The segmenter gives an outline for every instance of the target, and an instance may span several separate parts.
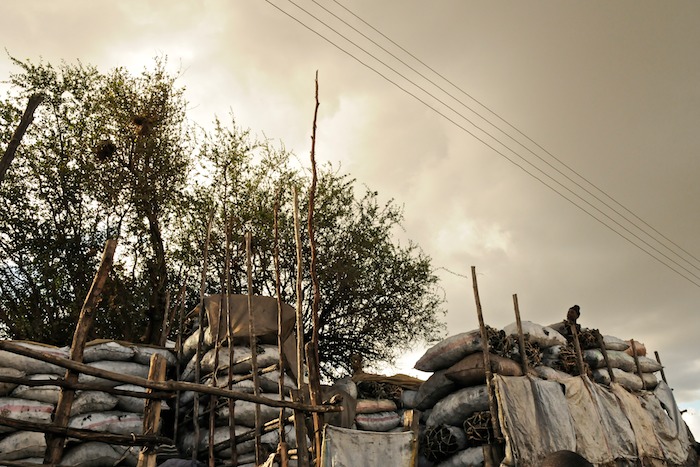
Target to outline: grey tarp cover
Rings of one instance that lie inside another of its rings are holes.
[[[324,428],[324,438],[322,450],[322,467],[345,467],[368,466],[393,467],[412,467],[413,447],[413,433],[409,431],[388,433],[368,432],[341,428],[328,425]]]
[[[586,377],[572,377],[561,380],[561,384],[532,377],[504,377],[497,374],[494,379],[499,405],[499,416],[506,441],[506,456],[502,466],[539,466],[543,457],[548,453],[563,449],[579,452],[595,465],[626,460],[632,466],[639,457],[645,459],[645,465],[681,465],[686,461],[690,445],[686,428],[668,385],[661,383],[655,392],[647,392],[637,396],[615,383],[609,389],[592,382]]]
[[[540,465],[546,454],[560,450],[576,450],[576,435],[563,391],[559,383],[525,376],[521,377],[506,377],[495,374],[494,379],[499,408],[499,416],[503,433],[506,439],[506,456],[502,465],[523,467]]]

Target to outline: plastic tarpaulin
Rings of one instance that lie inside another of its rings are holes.
[[[637,454],[639,458],[647,460],[647,462],[656,465],[664,465],[654,461],[664,460],[664,453],[656,437],[654,427],[654,421],[650,414],[642,405],[640,401],[636,396],[629,392],[617,383],[612,383],[611,388],[613,393],[617,398],[625,415],[630,422],[634,433],[637,449]]]
[[[541,465],[541,460],[549,453],[561,450],[576,450],[576,435],[563,390],[559,383],[527,377],[506,377],[495,375],[494,380],[499,406],[499,416],[506,441],[506,456],[502,465],[524,467]]]
[[[504,377],[497,374],[494,379],[499,406],[499,416],[506,443],[506,456],[502,466],[539,466],[546,454],[563,449],[576,451],[595,464],[637,465],[640,458],[646,466],[686,465],[691,442],[670,388],[664,383],[660,383],[656,391],[632,394],[617,383],[607,388],[594,383],[585,377],[562,378],[559,382],[541,380],[533,377]]]
[[[688,456],[688,450],[690,443],[687,428],[670,389],[666,383],[660,382],[653,394],[645,394],[644,398],[647,404],[646,408],[651,413],[655,420],[655,427],[657,437],[667,460],[676,464],[681,464],[685,462]]]
[[[414,440],[412,431],[389,433],[368,432],[341,428],[328,425],[324,428],[324,439],[322,449],[322,467],[346,467],[367,466],[390,467],[408,467],[412,466]]]

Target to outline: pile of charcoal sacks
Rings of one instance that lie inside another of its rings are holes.
[[[122,435],[142,434],[145,399],[136,397],[136,393],[146,392],[146,388],[81,374],[78,382],[89,385],[90,389],[77,391],[72,405],[68,427]],[[0,375],[16,378],[24,383],[0,383],[0,413],[5,417],[21,421],[50,424],[60,393],[61,388],[52,382],[64,377],[66,370],[59,366],[6,351],[0,351]],[[139,345],[109,340],[99,340],[88,343],[84,350],[83,362],[93,367],[121,374],[148,378],[150,357],[157,352],[165,357],[167,369],[172,372],[175,367],[176,359],[171,350],[160,347]],[[60,464],[75,466],[83,466],[101,464],[133,466],[137,463],[139,449],[133,447],[96,442],[82,442],[68,438]],[[42,463],[46,448],[45,433],[38,431],[28,431],[0,425],[0,460],[9,460],[33,463]],[[57,357],[68,359],[70,350],[66,347],[60,348],[32,342],[16,341],[19,345]],[[135,396],[116,394],[110,389],[129,391]],[[167,403],[162,403],[161,409],[169,410]]]
[[[448,337],[431,347],[415,364],[415,368],[433,374],[415,391],[403,391],[402,400],[404,407],[420,411],[419,465],[427,467],[480,466],[484,463],[484,447],[494,441],[486,380],[481,331],[477,329]],[[525,344],[525,356],[531,373],[541,378],[554,380],[580,374],[571,333],[566,322],[547,326],[526,321],[522,323]],[[654,373],[662,369],[660,364],[644,355],[644,346],[636,342],[636,360],[631,351],[631,342],[610,336],[601,336],[616,382],[630,390],[653,389],[658,382]],[[501,330],[485,327],[489,343],[489,358],[492,373],[507,376],[523,376],[523,368],[516,324],[514,323]],[[610,385],[610,377],[596,331],[577,328],[584,362],[584,372],[596,382]]]

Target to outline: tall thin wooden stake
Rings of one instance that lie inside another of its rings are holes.
[[[278,312],[277,329],[278,327],[277,340],[279,355],[279,380],[278,380],[280,400],[285,400],[284,383],[285,367],[286,367],[283,349],[283,327],[281,285],[279,237],[279,227],[280,193],[278,189],[276,196],[274,208],[274,253],[275,283],[277,299]],[[286,437],[284,426],[285,417],[283,408],[279,410],[279,427],[280,439],[278,447],[281,467],[288,467],[288,459]]]
[[[609,358],[605,345],[604,340],[601,334],[597,328],[594,332],[599,347],[603,356],[611,382],[615,382],[615,377]]]
[[[83,304],[80,315],[74,334],[70,352],[70,359],[78,363],[82,363],[85,344],[94,321],[94,315],[97,307],[102,298],[101,293],[112,266],[114,253],[117,245],[117,239],[108,239],[105,245],[100,263],[88,294]],[[75,395],[75,391],[66,387],[61,389],[54,416],[53,425],[59,428],[67,427]],[[44,459],[44,463],[55,464],[60,463],[63,452],[65,437],[46,433],[47,446]],[[70,384],[78,383],[79,372],[68,369],[65,375],[65,381]]]
[[[665,373],[662,366],[661,370],[660,370],[662,378],[662,379],[664,382],[664,383],[668,384],[666,378]],[[657,362],[661,365],[662,365],[659,355],[659,354],[656,350],[655,353],[655,357]]]
[[[311,346],[315,362],[314,369],[318,374],[311,375],[312,369],[309,363],[309,382],[311,403],[315,405],[321,403],[320,388],[319,329],[320,284],[316,272],[316,245],[314,235],[313,222],[315,199],[317,184],[317,174],[315,157],[316,125],[319,105],[318,92],[318,70],[315,81],[315,106],[311,139],[312,141],[310,154],[312,173],[312,182],[309,195],[308,228],[311,255],[310,272],[313,287],[312,320],[313,324]],[[321,439],[322,423],[321,414],[313,413],[315,464],[320,466],[321,452]]]
[[[2,157],[0,160],[0,184],[4,180],[5,174],[15,156],[15,154],[26,131],[33,120],[33,115],[36,109],[44,99],[44,94],[34,94],[29,98],[28,103],[19,124],[6,148]]]
[[[234,331],[234,325],[231,318],[230,307],[231,281],[230,273],[231,243],[233,224],[233,219],[228,219],[226,227],[225,268],[226,290],[225,312],[227,317],[228,329],[229,364],[227,374],[228,378],[227,387],[230,391],[233,386],[233,369],[235,360],[234,351],[234,341],[233,337]],[[231,453],[230,459],[233,466],[237,465],[237,461],[238,455],[236,446],[235,419],[235,400],[232,398],[228,398],[229,420],[229,445]]]
[[[527,375],[529,372],[529,367],[525,345],[520,313],[517,294],[513,294],[513,301],[518,333],[519,351],[520,349],[521,362],[523,374]]]
[[[146,399],[144,410],[143,435],[153,435],[158,434],[160,424],[161,404],[161,400]],[[165,381],[166,371],[166,360],[164,356],[158,353],[151,355],[148,379],[152,381]],[[157,458],[156,453],[148,448],[144,448],[139,453],[137,467],[155,467]],[[153,389],[147,389],[147,393],[152,393]]]
[[[293,207],[295,235],[296,257],[297,261],[296,280],[296,319],[297,383],[298,391],[295,397],[297,401],[302,400],[303,390],[305,386],[304,375],[304,340],[303,317],[303,264],[300,221],[299,216],[299,207],[298,192],[295,185],[293,188]],[[298,461],[300,467],[309,467],[308,456],[305,416],[302,411],[294,411],[294,421],[296,433]]]
[[[631,339],[630,342],[631,342],[632,352],[638,376],[642,382],[642,389],[646,389],[646,384],[643,377],[643,374],[637,353],[637,350],[636,345],[634,339]]]
[[[577,360],[577,365],[579,370],[579,374],[583,377],[586,373],[585,370],[585,366],[583,361],[582,350],[580,344],[578,330],[575,323],[571,322],[573,323],[569,323],[571,333],[573,338],[574,348]]]
[[[208,221],[203,254],[200,293],[200,302],[198,316],[199,332],[195,356],[195,381],[198,385],[201,380],[201,368],[202,348],[204,341],[205,330],[204,326],[205,306],[204,302],[206,286],[206,282],[208,263],[208,252],[215,209],[212,205]],[[196,391],[193,403],[194,440],[199,440],[200,434],[200,429],[198,421],[199,415],[199,404],[200,394]],[[194,448],[192,454],[192,460],[197,460],[198,449]]]
[[[487,332],[485,327],[479,295],[475,268],[473,265],[471,268],[473,287],[481,336],[484,365],[489,402],[489,407],[491,418],[493,432],[496,439],[501,440],[502,436],[499,423],[498,414],[493,383],[493,376],[491,368],[489,353],[489,341]]]
[[[255,325],[253,313],[252,300],[253,293],[252,288],[252,235],[249,230],[245,235],[246,245],[247,281],[248,315],[249,319],[249,337],[251,352],[251,358],[254,387],[254,395],[260,396],[260,385],[258,372],[257,355],[257,341]],[[260,404],[255,404],[255,443],[256,465],[258,465],[262,462],[260,445],[261,427]]]

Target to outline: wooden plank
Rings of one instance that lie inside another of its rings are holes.
[[[70,352],[70,359],[75,362],[82,362],[85,344],[94,321],[94,314],[102,297],[101,293],[112,266],[113,258],[117,243],[117,239],[109,239],[105,245],[100,264],[88,294],[84,302],[74,334]],[[67,427],[75,394],[74,390],[67,387],[61,389],[53,420],[54,426],[62,428]],[[64,436],[48,433],[46,437],[47,445],[44,461],[46,463],[59,463],[62,457],[65,440]],[[77,383],[79,373],[68,368],[64,380],[69,384]]]
[[[157,434],[159,430],[161,409],[161,401],[147,398],[144,409],[143,434],[148,435]],[[154,381],[164,381],[166,370],[166,360],[161,354],[153,354],[151,357],[148,379]],[[140,451],[138,460],[137,467],[156,467],[156,453],[151,449],[146,448]],[[147,389],[147,393],[152,392],[152,389]]]
[[[574,348],[577,360],[577,366],[579,370],[579,374],[583,376],[586,374],[585,370],[585,366],[583,361],[582,350],[580,344],[578,331],[577,326],[575,322],[569,322],[570,330],[573,338]]]
[[[642,383],[642,389],[646,389],[646,384],[644,380],[642,370],[641,372],[641,367],[637,353],[637,349],[636,346],[635,341],[636,340],[632,339],[630,341],[632,349],[633,359],[634,359],[636,368],[637,374],[640,379]]]

